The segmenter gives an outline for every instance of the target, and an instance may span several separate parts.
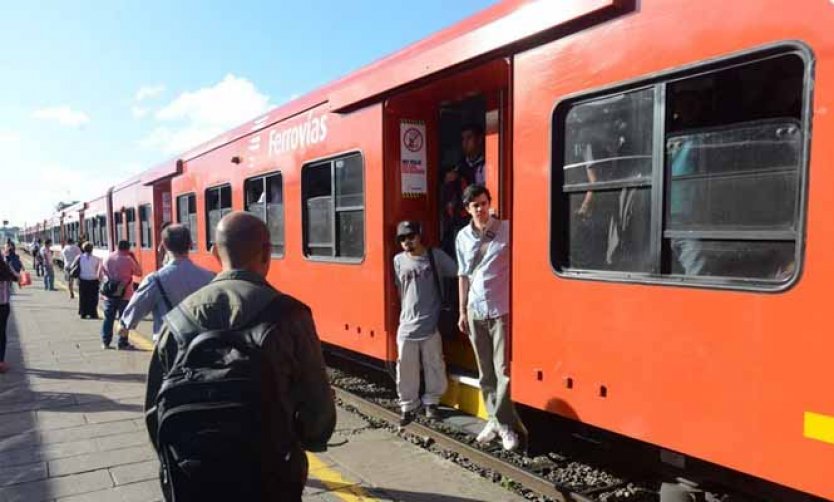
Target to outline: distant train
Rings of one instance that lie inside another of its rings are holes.
[[[394,360],[398,305],[390,258],[398,251],[393,236],[397,220],[420,219],[430,242],[440,243],[442,172],[457,159],[459,126],[477,120],[485,130],[486,181],[499,216],[512,223],[512,394],[515,401],[658,446],[675,465],[697,458],[807,494],[834,499],[834,398],[831,393],[834,346],[825,298],[834,278],[834,168],[834,2],[755,0],[682,2],[674,0],[503,1],[501,3],[116,186],[97,198],[55,213],[25,231],[25,238],[87,239],[105,254],[122,238],[133,243],[145,273],[160,267],[159,230],[165,222],[179,222],[191,228],[196,262],[217,268],[210,255],[216,221],[232,210],[248,210],[262,217],[269,227],[274,259],[268,280],[312,305],[322,341],[380,360]],[[446,333],[453,384],[446,400],[473,413],[483,413],[473,384],[471,352],[463,336]]]

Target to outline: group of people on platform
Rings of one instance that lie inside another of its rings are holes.
[[[62,253],[70,298],[75,298],[74,282],[78,280],[79,317],[97,320],[99,297],[103,298],[102,348],[109,348],[116,327],[119,349],[131,349],[128,335],[147,314],[153,314],[154,349],[148,373],[145,407],[146,426],[160,461],[160,480],[166,500],[186,500],[232,498],[243,500],[300,500],[308,474],[305,451],[324,451],[336,424],[335,407],[311,310],[290,296],[279,292],[265,280],[273,259],[269,232],[263,221],[248,212],[231,212],[218,223],[212,253],[223,269],[216,275],[190,261],[191,233],[185,225],[168,225],[161,231],[161,250],[167,255],[162,269],[146,275],[134,292],[133,278],[143,273],[127,241],[120,241],[115,252],[102,261],[93,254],[93,244],[68,241]],[[509,301],[509,223],[493,217],[491,192],[484,186],[484,159],[467,159],[467,167],[451,174],[446,182],[463,180],[460,205],[470,219],[455,220],[454,259],[441,249],[425,246],[420,222],[409,220],[398,223],[395,237],[402,250],[392,261],[402,305],[398,333],[397,387],[404,425],[413,419],[421,405],[429,417],[438,417],[438,403],[446,388],[447,377],[438,325],[443,299],[442,279],[457,277],[459,298],[458,330],[468,335],[476,355],[482,391],[490,419],[476,439],[486,443],[499,436],[506,450],[518,447],[518,429],[523,428],[510,401],[507,352]],[[3,347],[11,284],[17,280],[22,266],[12,247],[0,264],[0,322]],[[33,253],[48,290],[54,289],[50,241]],[[425,378],[424,393],[420,395],[421,365]]]

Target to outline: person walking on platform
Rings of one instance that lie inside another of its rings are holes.
[[[75,279],[71,273],[71,266],[75,261],[76,258],[80,256],[82,252],[79,246],[76,245],[73,239],[68,239],[64,247],[61,252],[63,258],[65,281],[66,279],[70,299],[74,299],[75,297],[74,287]]]
[[[151,360],[145,404],[148,432],[161,460],[160,479],[165,500],[192,501],[203,500],[300,501],[309,470],[304,450],[324,451],[336,424],[334,398],[326,376],[320,344],[309,307],[290,296],[277,291],[265,279],[271,263],[272,249],[268,230],[264,222],[250,213],[234,212],[223,217],[216,229],[216,240],[212,252],[223,268],[211,283],[185,299],[167,315]]]
[[[7,264],[5,260],[0,260],[0,373],[4,373],[10,368],[5,361],[5,357],[7,342],[7,326],[11,308],[10,303],[11,287],[12,283],[19,281],[19,275]]]
[[[52,241],[51,239],[47,239],[40,251],[40,255],[42,260],[42,264],[44,281],[44,289],[48,291],[56,291],[54,284],[55,276],[53,258],[53,253],[51,249]]]
[[[133,293],[133,276],[142,276],[142,270],[130,249],[130,242],[123,240],[118,242],[117,251],[113,252],[102,264],[101,271],[105,281],[101,288],[101,292],[104,299],[104,317],[101,334],[102,348],[109,349],[112,339],[115,320],[117,316],[121,317]],[[118,339],[117,348],[121,350],[129,350],[134,348],[129,342],[126,334],[120,333]]]
[[[480,387],[489,417],[487,424],[477,437],[478,442],[487,443],[499,435],[505,450],[514,450],[518,445],[518,437],[513,427],[520,423],[510,398],[510,383],[508,373],[507,341],[510,299],[509,283],[510,263],[510,233],[509,222],[496,219],[490,215],[491,196],[489,190],[480,185],[469,185],[463,193],[463,202],[473,220],[458,233],[456,240],[459,282],[460,316],[458,324],[461,331],[468,334],[474,349],[479,371]]]
[[[214,273],[196,265],[188,257],[191,244],[190,230],[181,224],[166,226],[162,231],[162,247],[169,257],[167,264],[158,271],[145,277],[126,307],[120,321],[119,337],[127,337],[130,330],[135,329],[139,322],[149,313],[153,312],[153,339],[155,343],[162,326],[163,317],[184,299],[210,282],[214,277]]]
[[[415,411],[423,403],[427,418],[437,418],[437,406],[447,387],[447,378],[443,356],[442,342],[438,327],[443,294],[442,279],[456,277],[456,262],[440,249],[427,248],[422,243],[419,222],[403,221],[398,224],[396,237],[403,251],[394,257],[395,278],[400,295],[401,307],[397,337],[398,356],[397,361],[397,388],[401,411],[400,424],[405,425],[413,420]],[[425,380],[424,393],[421,400],[419,393],[421,361]]]
[[[94,245],[89,242],[85,242],[82,247],[82,254],[75,259],[70,265],[70,271],[77,264],[79,268],[79,301],[78,314],[81,319],[89,318],[92,319],[98,319],[98,304],[100,277],[101,260],[97,257],[93,255]]]
[[[33,242],[30,249],[33,259],[33,264],[37,277],[40,277],[43,273],[43,261],[41,253],[41,239],[37,239],[37,240]]]
[[[16,252],[16,248],[13,242],[8,242],[5,247],[6,248],[3,257],[3,259],[15,273],[19,275],[25,268],[20,257]],[[10,294],[13,294],[14,288],[13,285],[10,289]]]

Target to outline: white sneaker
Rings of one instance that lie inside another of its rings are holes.
[[[504,450],[509,451],[515,450],[519,444],[519,440],[517,434],[511,429],[505,425],[501,425],[497,427],[498,434],[501,438]]]
[[[496,424],[489,420],[482,430],[478,435],[476,439],[477,443],[488,443],[495,439],[496,435]]]

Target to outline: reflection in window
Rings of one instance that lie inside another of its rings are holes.
[[[807,140],[803,125],[805,63],[797,54],[789,53],[726,66],[718,70],[654,83],[652,87],[560,105],[555,116],[564,123],[554,124],[555,144],[561,146],[554,178],[562,183],[554,189],[554,207],[562,213],[554,219],[553,264],[562,271],[603,271],[640,272],[648,275],[719,278],[724,283],[729,280],[782,281],[795,277],[800,225],[801,171]],[[652,117],[664,118],[660,124]]]
[[[184,225],[189,229],[191,241],[191,248],[192,250],[196,249],[197,237],[197,223],[196,196],[193,194],[177,196],[177,223]]]
[[[207,249],[211,249],[215,240],[216,228],[222,217],[231,212],[232,203],[231,202],[231,187],[228,185],[219,187],[211,188],[206,191],[207,235]]]
[[[140,241],[142,249],[150,249],[152,246],[152,217],[151,204],[139,206],[140,230]]]
[[[364,168],[361,154],[351,154],[343,157],[304,166],[302,173],[302,182],[304,221],[304,249],[307,256],[338,258],[360,258],[364,256]]]
[[[284,208],[282,175],[278,173],[271,175],[254,178],[246,181],[245,188],[246,211],[253,213],[263,220],[269,229],[271,246],[273,255],[284,255]]]
[[[654,89],[644,89],[573,106],[567,113],[563,189],[567,194],[571,217],[568,225],[569,267],[573,268],[638,272],[649,272],[652,266],[650,243],[653,106]]]

